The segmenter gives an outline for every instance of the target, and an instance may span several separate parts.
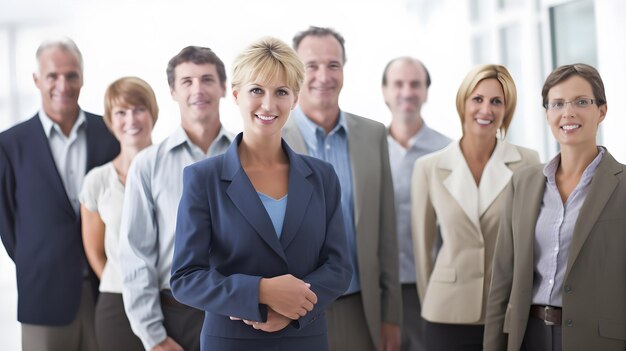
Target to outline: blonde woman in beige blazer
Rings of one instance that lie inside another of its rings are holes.
[[[481,350],[486,302],[491,273],[491,266],[503,198],[502,193],[516,169],[539,162],[537,152],[507,143],[503,138],[513,116],[516,103],[516,87],[506,67],[498,65],[482,65],[476,67],[467,74],[458,91],[456,102],[463,129],[463,137],[443,150],[420,159],[416,162],[412,182],[412,223],[417,276],[417,285],[422,308],[422,316],[427,322],[426,331],[428,350]],[[442,245],[433,261],[438,226],[442,240]]]
[[[607,106],[603,83],[596,69],[584,64],[560,66],[547,77],[542,93],[548,124],[560,148],[560,153],[544,166],[540,165],[516,173],[508,189],[496,246],[491,290],[489,294],[484,342],[484,350],[531,350],[535,351],[582,350],[626,350],[626,178],[625,166],[617,162],[606,149],[596,145],[597,128],[606,116]]]

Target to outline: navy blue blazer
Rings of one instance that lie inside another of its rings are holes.
[[[75,319],[78,310],[86,260],[82,241],[80,216],[76,214],[67,195],[52,155],[48,140],[38,115],[0,133],[0,236],[8,254],[16,266],[18,297],[18,321],[23,323],[56,326],[68,324]],[[86,112],[87,170],[112,160],[120,151],[119,144],[106,127],[101,117]],[[91,271],[90,278],[97,294],[97,278]]]
[[[311,157],[297,154],[283,141],[282,146],[290,162],[288,181],[288,201],[281,238],[276,235],[272,222],[239,160],[238,145],[243,137],[240,133],[224,154],[185,167],[183,179],[183,193],[178,212],[176,236],[171,281],[172,293],[181,303],[206,311],[202,334],[203,341],[209,336],[243,339],[324,335],[326,331],[324,310],[347,289],[352,275],[347,255],[347,245],[340,200],[340,185],[336,174],[330,164]],[[309,283],[319,300],[312,311],[279,332],[271,333],[256,330],[240,321],[230,321],[229,316],[265,322],[267,309],[258,303],[259,283],[262,277],[268,278],[290,274]]]

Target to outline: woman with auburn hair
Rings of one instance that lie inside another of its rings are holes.
[[[491,290],[489,294],[485,332],[485,350],[531,350],[535,351],[582,350],[626,350],[626,256],[624,252],[626,245],[626,178],[625,166],[615,160],[605,147],[597,145],[597,130],[607,114],[607,104],[603,82],[597,70],[585,63],[557,67],[546,79],[542,91],[547,123],[561,150],[548,164],[534,166],[515,174],[508,189],[496,249]]]
[[[103,116],[105,123],[120,143],[121,150],[119,155],[109,163],[93,169],[86,175],[80,195],[83,241],[86,255],[90,265],[100,280],[100,292],[95,311],[95,323],[96,339],[100,351],[143,350],[142,344],[132,331],[124,310],[122,298],[122,282],[118,252],[118,240],[126,174],[135,155],[143,149],[151,145],[151,133],[158,116],[158,107],[153,89],[143,80],[136,77],[123,77],[112,83],[107,89],[105,95],[105,112]]]
[[[422,308],[422,316],[426,321],[426,342],[428,350],[482,350],[483,330],[487,295],[491,276],[491,264],[503,201],[503,191],[516,169],[539,162],[537,152],[507,143],[504,139],[516,108],[516,87],[507,69],[499,65],[480,65],[471,70],[462,82],[457,94],[456,103],[463,130],[463,137],[442,150],[417,160],[412,178],[412,222],[418,290]],[[434,261],[438,226],[442,241],[441,247]]]
[[[173,295],[182,303],[204,310],[205,317],[201,335],[202,350],[306,350],[315,351],[328,349],[324,309],[347,289],[351,276],[350,265],[345,255],[347,249],[341,209],[339,181],[331,165],[311,157],[296,154],[281,138],[282,129],[296,104],[304,75],[303,65],[294,51],[281,41],[269,37],[255,42],[237,57],[233,66],[232,93],[243,119],[243,132],[238,135],[225,154],[202,161],[184,169],[183,193],[179,207],[171,283]]]

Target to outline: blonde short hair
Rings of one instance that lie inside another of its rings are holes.
[[[113,106],[119,106],[125,107],[134,106],[142,106],[146,108],[151,115],[154,125],[157,120],[159,110],[154,91],[147,82],[137,77],[121,77],[109,85],[106,91],[104,100],[105,110],[103,118],[107,127],[111,128],[111,117]]]
[[[238,55],[233,64],[232,83],[232,87],[238,87],[254,79],[261,83],[273,82],[280,77],[284,77],[286,86],[298,94],[304,79],[304,68],[303,64],[293,49],[281,40],[271,37],[266,37],[254,42],[245,49],[242,53]]]
[[[500,128],[500,135],[504,137],[512,120],[515,111],[517,99],[517,92],[515,84],[508,70],[503,65],[490,64],[475,66],[466,76],[462,82],[457,93],[456,100],[457,111],[463,124],[466,102],[469,97],[479,83],[486,79],[497,79],[501,86],[504,94],[504,101],[505,111],[502,125]]]

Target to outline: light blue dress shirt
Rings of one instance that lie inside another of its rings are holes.
[[[534,252],[534,279],[532,304],[562,307],[562,297],[563,283],[567,266],[569,251],[576,222],[589,190],[589,185],[605,152],[604,147],[598,147],[599,152],[595,159],[587,166],[579,182],[569,196],[564,204],[562,200],[555,179],[560,161],[560,154],[553,158],[544,168],[544,174],[546,178],[546,187],[535,229]]]
[[[127,176],[120,229],[119,250],[123,283],[122,290],[125,309],[133,331],[141,340],[145,348],[149,350],[167,337],[163,322],[163,316],[159,297],[160,291],[170,289],[170,274],[173,255],[177,213],[180,199],[182,195],[182,177],[184,167],[200,160],[223,153],[231,143],[233,136],[222,128],[206,154],[197,146],[191,142],[183,128],[179,126],[170,136],[160,143],[144,149],[133,160]]]
[[[416,135],[410,139],[407,150],[392,137],[388,135],[389,157],[394,189],[398,244],[400,284],[416,284],[416,275],[411,226],[411,180],[415,162],[418,158],[443,148],[451,142],[449,138],[430,128],[424,123]]]
[[[341,187],[341,201],[350,260],[353,271],[352,279],[350,285],[345,294],[352,294],[360,291],[360,282],[357,262],[356,233],[354,218],[354,196],[352,172],[348,140],[348,130],[344,114],[340,111],[339,119],[336,126],[326,135],[325,130],[306,117],[299,106],[292,113],[292,117],[295,121],[307,147],[309,155],[328,162],[332,164],[339,179]]]
[[[288,195],[286,195],[280,199],[275,199],[267,195],[260,192],[257,192],[271,220],[275,230],[276,234],[279,238],[281,237],[285,214],[287,205],[287,201]]]

